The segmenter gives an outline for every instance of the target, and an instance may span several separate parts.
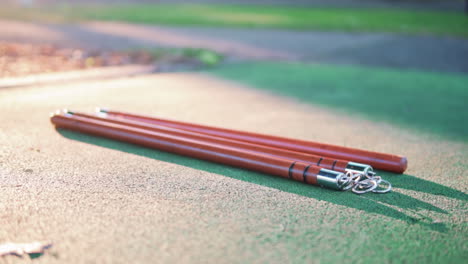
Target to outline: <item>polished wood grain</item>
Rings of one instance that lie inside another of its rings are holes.
[[[231,139],[261,145],[283,149],[336,159],[358,162],[370,165],[374,168],[399,173],[403,173],[407,167],[407,161],[406,157],[396,155],[340,146],[310,141],[300,140],[274,136],[255,133],[214,127],[171,120],[116,111],[112,110],[102,110],[110,116],[123,118],[181,129],[223,138]]]
[[[51,116],[51,122],[58,128],[67,129],[135,144],[151,148],[209,161],[260,172],[294,180],[310,184],[317,185],[317,175],[322,168],[316,165],[294,160],[272,156],[218,144],[210,143],[178,136],[166,133],[162,133],[110,122],[74,115],[63,113],[59,113]]]
[[[143,122],[106,115],[94,115],[78,112],[73,112],[73,115],[79,116],[96,120],[110,122],[142,129],[146,129],[152,131],[162,133],[167,133],[173,135],[190,139],[193,139],[205,142],[218,144],[241,149],[253,152],[299,161],[306,163],[310,163],[324,168],[341,172],[345,172],[345,169],[349,161],[332,159],[314,155],[277,148],[235,140],[195,132],[151,123]]]

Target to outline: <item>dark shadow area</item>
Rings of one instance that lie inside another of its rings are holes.
[[[437,223],[433,223],[432,219],[424,216],[419,218],[415,218],[391,207],[384,204],[386,204],[406,210],[415,210],[422,209],[447,214],[447,212],[437,207],[425,202],[397,192],[392,192],[384,195],[380,195],[372,193],[359,196],[350,192],[338,192],[303,184],[278,177],[273,177],[259,173],[249,171],[200,160],[172,154],[121,142],[59,129],[57,131],[66,138],[124,152],[142,156],[166,162],[170,162],[180,165],[226,176],[232,178],[248,182],[315,199],[322,200],[335,204],[344,206],[401,220],[411,224],[418,224],[429,228],[436,231],[443,232],[447,230],[445,224]],[[459,192],[434,183],[422,180],[416,184],[419,191],[431,193],[435,185],[437,192],[441,190],[455,193]],[[456,197],[461,197],[466,200],[466,196],[462,196],[457,193]],[[417,178],[412,176],[405,176],[410,177]],[[401,182],[396,184],[401,185]]]
[[[454,189],[432,182],[422,179],[410,175],[404,174],[399,175],[386,172],[379,172],[379,176],[380,175],[392,182],[393,187],[404,189],[427,193],[434,195],[439,195],[463,201],[468,201],[468,195],[465,193],[458,190]]]
[[[465,105],[468,101],[467,76],[455,74],[447,74],[431,72],[403,71],[384,69],[369,68],[361,66],[340,66],[297,63],[269,63],[246,63],[226,65],[209,72],[225,78],[245,83],[253,87],[289,97],[296,98],[302,102],[329,107],[350,113],[357,113],[374,121],[387,122],[454,140],[468,141],[468,112]]]

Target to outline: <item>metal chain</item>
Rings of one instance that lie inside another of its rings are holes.
[[[350,190],[354,193],[358,194],[362,194],[370,192],[379,193],[386,193],[391,191],[392,187],[391,182],[384,180],[379,176],[372,172],[368,173],[367,175],[360,173],[346,172],[338,181],[339,186],[343,191]]]

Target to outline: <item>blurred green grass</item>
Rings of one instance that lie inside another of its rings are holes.
[[[5,18],[33,20],[52,22],[57,22],[89,20],[99,20],[122,21],[138,23],[174,25],[182,25],[230,27],[280,28],[284,29],[305,30],[380,32],[395,32],[399,33],[448,35],[468,37],[468,16],[461,13],[429,11],[413,11],[394,9],[360,9],[338,8],[308,8],[244,5],[194,4],[130,4],[126,5],[94,5],[90,6],[82,5],[63,5],[37,9],[33,8],[20,9],[16,8],[0,8],[0,17]]]
[[[329,107],[350,114],[358,114],[377,122],[384,121],[422,132],[453,140],[468,141],[468,111],[467,107],[468,97],[468,76],[457,74],[395,70],[357,66],[344,66],[298,63],[261,62],[255,63],[228,64],[214,69],[210,72],[222,77],[245,83],[254,87],[270,91],[282,95],[295,98],[303,102]]]

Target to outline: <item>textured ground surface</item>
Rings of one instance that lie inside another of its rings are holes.
[[[75,81],[0,89],[0,242],[53,241],[55,246],[46,254],[34,260],[40,263],[332,263],[461,263],[468,257],[467,192],[468,153],[466,120],[468,113],[464,104],[468,99],[463,84],[468,82],[468,77],[458,74],[374,69],[365,65],[376,65],[404,69],[411,68],[450,72],[467,72],[467,40],[429,37],[408,37],[379,34],[349,34],[304,32],[198,29],[138,26],[114,23],[91,23],[76,25],[43,25],[2,21],[0,25],[0,39],[28,42],[121,49],[145,46],[205,47],[249,59],[279,59],[364,65],[365,66],[300,65],[280,63],[232,64],[204,73],[155,74],[102,80]],[[48,118],[49,112],[61,108],[91,111],[96,105],[214,125],[287,136],[406,155],[409,161],[409,168],[405,175],[382,174],[396,186],[391,194],[357,196],[350,193],[338,193],[277,178],[98,138],[54,129]],[[0,263],[24,263],[25,259],[6,257]]]
[[[36,259],[37,263],[189,263],[325,263],[346,261],[355,263],[396,262],[417,263],[460,263],[467,258],[467,184],[466,179],[468,155],[466,142],[450,140],[424,133],[417,133],[383,122],[373,122],[329,108],[308,104],[202,74],[179,74],[150,75],[123,79],[5,89],[0,90],[0,242],[26,242],[38,240],[52,240],[55,244],[48,254]],[[48,113],[54,109],[67,107],[79,110],[90,110],[99,105],[202,123],[314,140],[386,152],[404,154],[408,157],[409,167],[406,175],[383,175],[395,185],[395,191],[389,194],[356,196],[350,193],[339,193],[263,175],[97,138],[54,129],[48,119]],[[4,263],[24,263],[15,256],[0,259]]]
[[[352,64],[450,72],[468,72],[468,40],[455,38],[423,36],[409,36],[389,34],[365,34],[314,32],[300,32],[280,30],[195,28],[148,26],[123,23],[101,22],[96,22],[71,25],[49,25],[7,21],[0,21],[0,40],[36,43],[51,43],[69,47],[80,47],[114,49],[126,49],[138,47],[187,47],[204,48],[246,59],[275,59],[346,64]]]

